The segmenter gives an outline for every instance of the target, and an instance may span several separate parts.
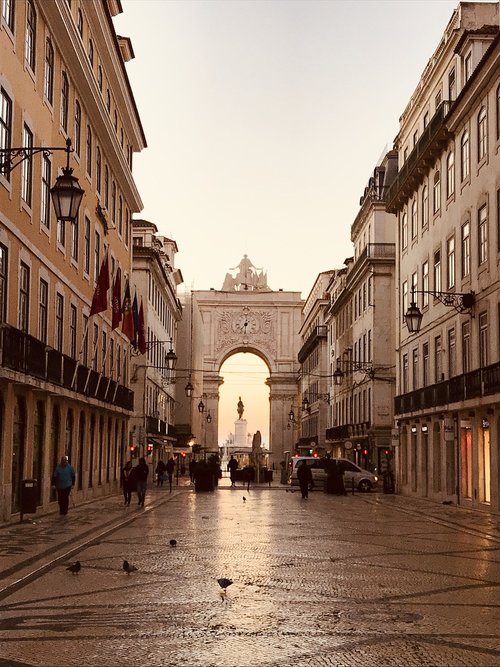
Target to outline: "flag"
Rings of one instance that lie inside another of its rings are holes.
[[[139,324],[139,315],[138,308],[137,295],[135,291],[132,308],[133,321],[134,331],[134,336],[133,345],[136,350],[138,346]]]
[[[122,310],[121,287],[121,270],[119,267],[117,270],[113,287],[112,302],[112,330],[117,328],[122,319]]]
[[[134,323],[133,319],[132,310],[132,306],[130,292],[129,282],[127,280],[122,306],[122,311],[123,315],[122,324],[122,331],[129,339],[133,343],[135,339]]]
[[[110,287],[109,276],[109,270],[108,255],[107,253],[102,263],[99,274],[94,293],[89,317],[90,316],[107,310],[108,305],[107,302],[107,293]]]
[[[141,302],[139,310],[139,314],[138,319],[139,319],[138,338],[138,349],[141,354],[145,354],[147,350],[147,346],[145,330],[145,323],[143,306],[143,302],[141,297]]]

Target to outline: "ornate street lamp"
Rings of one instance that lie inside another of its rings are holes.
[[[475,295],[472,291],[467,293],[447,292],[424,290],[420,290],[412,289],[412,294],[410,306],[404,316],[408,329],[409,333],[419,333],[423,315],[416,303],[415,298],[415,293],[427,294],[431,295],[447,307],[451,307],[460,313],[472,313],[475,302]]]

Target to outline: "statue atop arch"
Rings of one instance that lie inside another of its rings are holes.
[[[267,272],[264,272],[262,268],[255,267],[245,253],[238,266],[229,269],[229,271],[237,271],[235,276],[228,272],[226,276],[222,287],[222,291],[272,291],[267,284]]]

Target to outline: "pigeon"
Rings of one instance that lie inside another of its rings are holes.
[[[66,569],[71,572],[75,574],[79,573],[81,569],[81,565],[80,561],[76,561],[76,562],[67,567]]]
[[[175,539],[171,539],[170,542],[169,541],[171,547],[175,547],[177,545],[177,541]]]
[[[137,571],[137,567],[131,564],[126,560],[124,560],[123,563],[123,569],[128,575],[132,572],[133,572]]]
[[[243,496],[243,502],[246,502],[246,498],[247,497]]]
[[[225,590],[234,582],[230,579],[226,578],[219,578],[217,580],[220,586],[223,590]]]

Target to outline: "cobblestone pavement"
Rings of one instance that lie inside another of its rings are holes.
[[[313,492],[307,500],[282,488],[221,488],[214,493],[196,494],[186,486],[172,494],[155,488],[149,495],[145,510],[122,507],[117,497],[74,508],[65,519],[55,515],[0,529],[0,642],[0,665],[86,666],[265,667],[401,666],[500,667],[500,517],[396,496],[358,494],[339,497]],[[229,576],[233,581],[224,600],[216,579]],[[128,576],[121,567],[124,557],[139,569]],[[81,561],[82,571],[74,575],[65,568],[77,559]]]

